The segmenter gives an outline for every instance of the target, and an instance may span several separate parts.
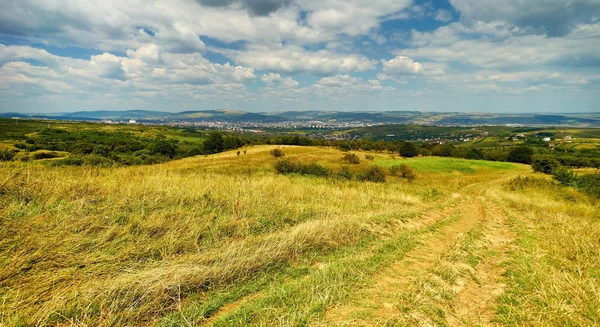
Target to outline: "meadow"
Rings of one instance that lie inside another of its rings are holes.
[[[600,323],[600,249],[600,211],[597,200],[554,182],[547,175],[533,173],[528,165],[430,157],[403,159],[392,154],[354,151],[361,162],[353,165],[342,160],[345,153],[333,147],[249,146],[244,154],[233,151],[187,158],[149,166],[115,167],[57,167],[38,161],[0,163],[0,326],[318,326],[429,325],[433,326],[494,325],[517,326],[590,326]],[[384,183],[294,174],[276,174],[274,167],[279,160],[270,152],[279,147],[285,159],[321,165],[335,171],[346,168],[358,171],[376,165],[383,167],[406,164],[414,168],[416,176],[412,181],[388,175]]]

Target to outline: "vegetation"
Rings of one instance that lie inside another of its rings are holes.
[[[360,158],[355,154],[348,153],[344,154],[342,159],[346,162],[350,164],[360,164]]]
[[[575,169],[578,160],[592,162],[596,159],[579,150],[567,153],[542,151],[537,146],[481,147],[411,142],[421,156],[398,158],[403,142],[325,141],[286,135],[249,136],[159,127],[76,125],[32,122],[21,129],[1,129],[2,143],[0,166],[0,326],[202,326],[304,326],[308,325],[411,326],[484,325],[523,326],[595,326],[600,320],[600,250],[597,243],[600,238],[600,176],[593,168]],[[531,164],[481,160],[486,158],[526,160],[531,152]],[[372,159],[350,164],[352,156]],[[286,156],[275,156],[276,149]],[[139,163],[154,163],[140,168]]]
[[[283,151],[281,149],[277,148],[272,150],[271,151],[271,155],[272,153],[273,157],[280,158],[278,157],[283,157],[285,155]]]

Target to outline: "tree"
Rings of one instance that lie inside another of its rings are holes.
[[[470,149],[466,154],[466,159],[476,160],[480,160],[483,159],[483,154],[480,150],[476,149]]]
[[[547,174],[552,174],[553,170],[561,166],[559,162],[555,159],[551,157],[545,156],[535,156],[532,161],[531,165],[534,172],[541,172]]]
[[[533,157],[533,151],[531,148],[527,147],[520,146],[512,149],[511,150],[508,155],[507,159],[509,162],[513,162],[527,164],[531,164]]]
[[[414,157],[418,155],[418,151],[416,146],[413,143],[409,142],[404,142],[400,147],[400,148],[399,152],[401,156],[406,157]]]
[[[175,157],[175,156],[177,152],[177,147],[173,142],[165,140],[160,140],[156,142],[155,142],[152,147],[152,153],[154,154],[158,154],[171,158]]]
[[[454,145],[450,144],[438,144],[433,147],[431,153],[434,156],[451,157],[454,155],[455,149]]]
[[[212,154],[222,152],[224,149],[224,140],[222,134],[218,132],[212,132],[211,134],[210,132],[208,139],[204,141],[203,145],[206,153]]]

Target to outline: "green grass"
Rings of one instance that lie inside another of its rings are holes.
[[[482,160],[471,160],[451,158],[429,157],[420,157],[422,158],[400,159],[394,159],[377,161],[375,164],[385,167],[389,167],[395,165],[406,164],[418,171],[425,172],[448,172],[475,173],[484,170],[507,170],[514,169],[516,165],[511,163],[486,161]]]

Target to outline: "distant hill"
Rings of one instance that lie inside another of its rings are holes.
[[[345,123],[360,122],[368,124],[409,124],[451,126],[472,125],[503,125],[507,124],[528,125],[562,125],[600,127],[600,113],[570,114],[508,114],[486,113],[447,113],[408,111],[382,111],[356,112],[334,111],[296,111],[260,113],[221,109],[217,110],[184,111],[175,113],[171,112],[140,110],[111,111],[107,110],[93,111],[82,111],[66,113],[24,114],[12,112],[6,113],[0,113],[0,118],[41,118],[63,120],[81,120],[96,121],[107,120],[126,121],[132,119],[142,122],[164,123],[169,122],[212,122],[249,123],[270,123],[319,121],[325,123]]]

